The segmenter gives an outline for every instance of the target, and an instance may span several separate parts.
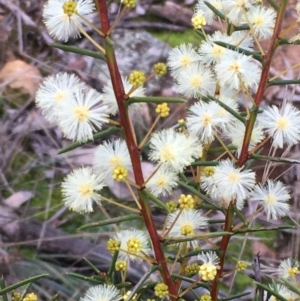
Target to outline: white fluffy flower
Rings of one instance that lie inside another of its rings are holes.
[[[247,18],[249,22],[250,22],[254,32],[254,36],[255,34],[259,40],[263,40],[268,38],[272,36],[273,30],[275,25],[276,17],[276,13],[274,9],[269,7],[268,8],[260,5],[256,6],[252,6],[247,13]]]
[[[230,44],[231,42],[231,37],[219,31],[216,31],[213,35],[209,36],[208,35],[208,39],[202,42],[200,47],[198,51],[199,51],[200,56],[202,57],[203,63],[208,64],[208,65],[212,63],[214,64],[219,61],[228,53],[232,51],[213,42],[222,42]]]
[[[242,171],[242,168],[236,168],[231,160],[227,159],[226,160],[220,161],[219,165],[214,168],[214,172],[212,176],[207,178],[209,180],[201,184],[201,187],[210,194],[212,198],[221,199],[226,208],[231,201],[235,201],[238,209],[242,209],[244,204],[244,200],[248,197],[250,192],[253,188],[255,184],[255,173],[247,170]]]
[[[78,91],[82,90],[86,87],[84,82],[81,81],[77,76],[73,74],[63,73],[57,73],[59,74],[51,75],[44,79],[39,88],[36,95],[36,102],[37,106],[41,108],[42,112],[46,119],[53,123],[58,123],[58,117],[61,112],[61,107],[66,103],[72,100],[74,94]]]
[[[183,133],[176,132],[174,129],[170,128],[171,129],[165,129],[159,132],[153,134],[150,140],[150,151],[149,156],[150,160],[160,163],[164,165],[169,168],[173,169],[175,172],[179,172],[183,170],[183,168],[189,165],[194,161],[194,157],[199,158],[199,142],[196,137],[187,136]]]
[[[82,20],[81,16],[88,19],[90,13],[95,9],[94,1],[90,0],[50,0],[44,5],[43,14],[43,18],[46,26],[50,34],[59,40],[66,42],[72,37],[77,38],[80,36],[80,31],[78,28],[78,23],[81,27]]]
[[[224,0],[222,1],[224,13],[229,20],[229,21],[235,25],[239,25],[240,23],[244,21],[244,12],[248,10],[252,5],[253,4],[253,0]]]
[[[147,183],[146,187],[153,195],[158,196],[160,195],[165,196],[169,195],[172,191],[177,185],[176,181],[178,180],[178,177],[176,173],[172,170],[163,166],[161,166],[150,179]]]
[[[239,90],[244,88],[247,89],[251,89],[255,90],[257,88],[261,73],[261,69],[254,62],[252,58],[248,56],[235,52],[231,52],[218,63],[215,66],[215,71],[217,75],[217,78],[221,87],[228,86],[233,89]]]
[[[273,291],[277,293],[284,298],[289,301],[294,301],[298,300],[299,295],[291,291],[286,287],[282,285],[274,283],[273,284],[269,284],[269,288]],[[273,295],[270,297],[268,292],[264,291],[264,300],[272,301],[276,301],[279,299]]]
[[[107,184],[112,184],[114,181],[113,177],[114,171],[118,168],[125,168],[126,172],[132,171],[131,161],[127,146],[124,140],[117,139],[112,141],[106,141],[102,144],[98,146],[94,156],[93,166],[97,172],[103,175],[104,179]]]
[[[224,120],[222,116],[218,115],[222,108],[216,103],[212,101],[208,103],[202,102],[204,101],[199,101],[190,107],[188,115],[186,119],[186,124],[188,131],[191,135],[199,136],[201,142],[206,143],[212,142],[214,139],[214,135],[216,132],[218,127]]]
[[[207,68],[203,65],[195,63],[189,66],[185,69],[180,72],[177,79],[178,87],[178,91],[188,98],[193,97],[199,97],[202,95],[214,95],[216,87],[216,82],[214,78],[213,73]]]
[[[280,276],[287,279],[295,279],[296,276],[300,273],[299,268],[299,264],[296,260],[289,258],[287,259],[286,259],[281,262],[277,272],[278,272],[279,276]]]
[[[192,44],[181,44],[171,50],[168,56],[167,66],[171,69],[171,73],[173,77],[177,78],[179,74],[179,72],[185,69],[192,64],[196,62],[200,62],[201,58],[198,53],[194,50]]]
[[[108,108],[108,113],[114,116],[118,113],[118,108],[117,101],[116,99],[114,90],[112,86],[112,82],[110,81],[104,86],[103,91],[103,100],[104,104],[106,104]],[[130,94],[129,98],[130,97],[144,97],[145,95],[145,89],[141,86],[137,88]],[[124,88],[125,93],[129,93],[133,86],[130,83],[127,77],[122,77],[122,81]],[[140,108],[144,106],[144,104],[142,103],[134,103],[129,106],[129,111],[132,115],[133,114]]]
[[[239,157],[242,148],[245,132],[245,126],[241,121],[237,120],[236,119],[235,123],[231,124],[226,132],[225,130],[224,132],[225,136],[230,139],[233,145],[238,147],[237,148],[237,153]],[[259,124],[255,124],[252,133],[249,146],[249,150],[251,150],[259,143],[263,140],[265,136],[263,130],[262,126]]]
[[[192,209],[188,210],[184,210],[182,211],[178,210],[170,215],[167,221],[167,229],[171,229],[168,235],[169,238],[185,238],[192,237],[199,234],[199,229],[207,228],[207,218],[202,215],[199,211]],[[195,248],[198,246],[198,242],[196,238],[195,240],[187,241],[188,247]]]
[[[283,144],[290,146],[297,144],[300,140],[300,111],[295,107],[289,103],[288,103],[279,110],[277,106],[268,107],[263,113],[259,115],[259,121],[267,131],[269,135],[273,138],[273,146],[283,148]]]
[[[85,297],[80,298],[80,301],[118,301],[122,299],[122,294],[121,296],[120,291],[115,287],[116,286],[103,284],[104,285],[100,285],[94,286],[89,288],[84,296]]]
[[[288,211],[290,207],[287,201],[291,198],[285,186],[279,181],[275,182],[268,180],[264,188],[261,184],[255,186],[254,190],[251,192],[250,201],[259,201],[259,204],[262,205],[266,214],[268,219],[276,220],[280,217],[285,216]]]
[[[119,257],[124,260],[135,260],[139,261],[143,260],[138,256],[144,257],[143,253],[144,254],[148,254],[151,250],[149,246],[149,238],[147,234],[143,231],[136,229],[130,229],[128,230],[123,230],[119,232],[118,232],[114,235],[113,239],[117,241],[120,241],[120,246]]]
[[[103,181],[103,177],[95,174],[91,168],[79,168],[74,170],[68,175],[65,178],[62,184],[62,190],[63,200],[66,206],[67,206],[72,210],[76,211],[80,213],[91,212],[93,211],[92,203],[94,201],[98,203],[100,202],[100,197],[98,193],[105,185]]]
[[[232,33],[230,37],[230,44],[248,50],[252,50],[253,48],[253,39],[248,33],[248,31],[236,31]]]
[[[93,139],[93,131],[95,131],[102,128],[102,124],[108,122],[107,106],[102,104],[102,95],[95,90],[91,88],[86,94],[81,91],[77,91],[71,99],[61,107],[61,113],[59,113],[59,125],[63,132],[66,138],[77,141],[82,142]]]

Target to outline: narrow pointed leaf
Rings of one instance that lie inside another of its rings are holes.
[[[219,165],[219,161],[196,161],[191,164],[193,166],[215,166]]]
[[[83,275],[71,272],[65,274],[75,278],[86,281],[92,283],[98,283],[96,284],[104,283],[105,281],[105,280],[104,276],[102,281],[101,278],[96,279],[92,277],[83,276]]]
[[[280,226],[272,228],[265,228],[249,229],[241,229],[236,231],[235,230],[233,235],[245,233],[255,232],[259,232],[274,231],[289,229],[293,229],[296,227],[294,226],[287,225],[285,226]]]
[[[252,159],[267,161],[277,162],[281,163],[296,164],[300,164],[300,160],[292,159],[289,158],[273,157],[263,155],[253,154],[249,157]]]
[[[228,112],[243,123],[246,124],[246,119],[243,117],[238,113],[234,110],[218,99],[214,97],[210,96],[208,97],[206,97],[217,103]]]
[[[223,14],[213,6],[213,5],[206,1],[204,1],[205,5],[217,15],[220,19],[225,20],[225,18],[224,14]]]
[[[94,270],[96,274],[99,274],[100,272],[100,270],[89,260],[85,257],[82,259]]]
[[[293,80],[275,80],[268,82],[268,86],[283,85],[295,84],[299,84],[300,83],[300,79],[295,79]]]
[[[41,278],[49,276],[49,274],[39,274],[41,275],[34,276],[27,279],[21,281],[12,285],[8,286],[3,289],[0,290],[0,295],[4,295],[6,293],[16,289],[17,288],[27,284],[35,281]]]
[[[255,284],[259,287],[268,292],[274,296],[279,300],[284,301],[289,301],[286,299],[282,296],[273,290],[269,287],[258,282],[254,281]]]
[[[250,51],[233,45],[223,42],[219,41],[215,41],[214,43],[225,48],[232,50],[237,52],[248,56],[252,56],[254,58],[259,61],[262,61],[262,58],[259,52],[255,51]]]
[[[224,298],[220,299],[220,301],[227,301],[231,300],[238,299],[241,297],[251,294],[251,292],[247,292],[243,293],[234,295]]]
[[[268,3],[277,11],[279,7],[278,6],[273,0],[267,0]]]
[[[182,98],[162,97],[149,96],[145,97],[132,97],[127,100],[127,103],[128,105],[134,103],[154,103],[158,104],[165,103],[185,103],[186,101],[186,100]]]
[[[218,153],[225,152],[225,151],[224,147],[217,147],[209,149],[207,153],[209,154],[213,154]],[[227,150],[237,150],[237,146],[230,145],[226,147],[229,149]]]
[[[133,284],[129,282],[121,282],[123,283],[115,284],[114,285],[115,287],[119,289],[131,286]]]
[[[195,279],[193,279],[177,274],[172,274],[171,276],[172,278],[177,279],[188,282],[189,283],[194,283],[195,281]],[[198,282],[198,284],[194,286],[194,288],[201,287],[208,289],[209,289],[209,285],[205,283],[201,282]]]
[[[152,194],[146,189],[144,189],[145,194],[158,206],[162,209],[168,212],[170,212],[170,210],[167,205],[160,200]]]
[[[77,148],[94,141],[98,139],[103,138],[109,135],[116,133],[120,131],[120,128],[116,127],[110,127],[109,129],[102,131],[93,135],[93,140],[88,140],[88,141],[83,143],[79,142],[76,142],[67,146],[63,148],[58,151],[58,154],[62,154],[70,151]]]
[[[118,258],[119,251],[118,251],[114,252],[114,253],[112,257],[111,263],[109,269],[107,273],[108,277],[111,278],[113,273],[115,270],[115,265]]]
[[[3,278],[3,275],[0,279],[0,288],[1,290],[0,293],[3,289],[4,291],[6,287],[5,282]],[[0,295],[2,295],[2,299],[4,301],[8,301],[8,298],[6,292],[2,293],[4,294],[1,294]]]
[[[280,280],[286,287],[292,291],[300,296],[300,288],[296,286],[290,281],[286,279],[281,277]]]
[[[91,57],[105,61],[106,61],[104,54],[102,54],[102,53],[89,50],[80,48],[75,46],[64,45],[64,44],[53,43],[49,46],[62,50],[66,52],[70,52],[79,54]]]
[[[103,221],[95,222],[88,224],[82,226],[78,228],[78,230],[82,230],[84,229],[96,227],[100,227],[105,225],[116,224],[124,221],[141,219],[141,216],[132,214],[129,215],[128,215],[112,218],[108,219]]]

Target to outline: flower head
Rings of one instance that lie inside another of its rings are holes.
[[[199,274],[204,281],[213,281],[217,274],[217,269],[219,269],[219,258],[215,252],[207,252],[198,255],[198,260],[200,260],[203,262],[201,266],[200,264],[199,270]]]
[[[167,64],[170,69],[173,77],[177,78],[179,74],[179,72],[185,69],[192,64],[201,60],[201,58],[198,53],[194,50],[192,44],[182,44],[170,51],[168,58]]]
[[[95,9],[94,1],[90,0],[49,0],[44,6],[43,14],[43,18],[46,26],[50,34],[59,40],[67,42],[70,37],[78,38],[80,36],[80,32],[79,27],[81,27],[82,19],[80,16],[87,18],[90,13]]]
[[[159,132],[153,134],[150,140],[150,151],[149,156],[150,160],[161,163],[167,167],[172,169],[177,172],[183,170],[183,168],[191,164],[199,151],[199,144],[198,139],[190,136],[187,136],[183,133],[176,132],[174,129],[170,128],[171,129],[165,129]]]
[[[278,268],[278,274],[282,277],[288,279],[295,279],[296,276],[300,273],[299,268],[299,263],[296,261],[290,258],[283,260]]]
[[[124,169],[128,172],[132,170],[132,167],[130,157],[126,143],[124,140],[117,139],[110,141],[106,141],[98,147],[95,153],[93,165],[97,172],[103,175],[104,179],[107,184],[113,183],[114,179],[114,175],[116,178],[120,173],[124,174]]]
[[[194,236],[198,234],[199,230],[207,227],[207,218],[201,215],[199,211],[192,209],[188,210],[182,210],[184,211],[179,210],[169,215],[167,222],[167,229],[171,228],[168,236],[174,238],[186,238]],[[198,242],[196,239],[187,242],[188,247],[193,248],[198,247]]]
[[[276,19],[276,13],[273,8],[267,7],[269,8],[259,5],[257,6],[252,6],[247,13],[247,18],[251,24],[252,27],[255,35],[256,35],[259,40],[263,40],[268,38],[272,35]]]
[[[62,184],[62,190],[63,200],[66,206],[67,206],[72,210],[76,211],[80,213],[91,212],[93,211],[92,203],[94,201],[98,203],[100,202],[100,197],[97,192],[101,190],[105,185],[101,176],[95,174],[92,169],[87,167],[88,168],[79,168],[70,173],[64,180]]]
[[[286,287],[282,285],[275,283],[271,284],[269,284],[269,288],[273,291],[277,293],[284,298],[289,301],[294,301],[298,300],[299,295],[291,291]],[[268,296],[269,294],[268,292],[264,291],[264,300],[268,300],[266,299],[269,297],[268,301],[277,301],[278,299],[278,298],[272,295],[271,297]]]
[[[178,85],[178,91],[187,97],[198,97],[202,95],[213,95],[215,91],[216,87],[216,83],[212,72],[207,68],[201,64],[194,63],[185,68],[184,70],[180,71],[177,79]]]
[[[208,25],[211,25],[216,16],[212,10],[205,4],[203,0],[198,0],[198,1],[195,7],[195,13],[202,12],[202,14],[205,18]],[[222,13],[223,9],[222,2],[221,0],[208,0],[207,2],[220,12]]]
[[[259,115],[259,120],[262,125],[267,131],[269,135],[273,138],[273,146],[276,147],[282,148],[284,143],[290,146],[297,144],[300,140],[300,124],[299,120],[300,116],[300,111],[295,107],[289,103],[286,103],[280,110],[277,106],[268,107],[263,113]]]
[[[107,106],[102,104],[102,95],[95,90],[91,89],[86,93],[81,92],[83,91],[78,91],[74,94],[73,99],[70,100],[61,107],[61,111],[59,114],[59,125],[62,130],[64,134],[67,138],[75,141],[84,142],[88,140],[93,140],[93,131],[102,128],[102,124],[108,122]]]
[[[254,62],[252,58],[243,54],[238,53],[234,52],[230,52],[220,62],[215,65],[215,71],[217,75],[217,78],[221,87],[225,86],[229,86],[230,88],[238,90],[243,89],[251,89],[256,90],[257,86],[260,79],[261,70]]]
[[[147,183],[146,187],[153,195],[158,196],[160,195],[165,196],[169,195],[172,191],[177,185],[176,181],[178,180],[178,176],[177,175],[174,171],[169,169],[164,166],[161,166],[150,179]]]
[[[112,86],[112,82],[110,81],[104,86],[103,91],[103,100],[104,104],[106,104],[108,108],[108,113],[112,115],[116,115],[118,111],[118,107],[116,98],[114,90]],[[145,89],[141,86],[137,88],[128,96],[133,97],[144,97],[145,95]],[[127,77],[122,76],[122,80],[124,88],[125,93],[127,94],[128,93],[132,90],[133,86],[129,81]],[[134,103],[129,106],[129,112],[132,114],[144,105],[141,103]]]
[[[255,184],[255,173],[247,170],[242,171],[241,168],[236,168],[231,160],[227,159],[226,160],[220,161],[219,165],[214,168],[214,172],[212,176],[207,177],[206,181],[202,182],[201,186],[206,192],[210,194],[212,198],[221,199],[226,207],[228,206],[231,201],[236,201],[236,205],[239,210],[244,206],[244,201],[249,195]]]
[[[280,181],[275,182],[268,180],[264,188],[262,185],[256,185],[254,189],[251,193],[250,201],[258,201],[263,207],[268,219],[276,220],[280,217],[284,216],[288,212],[290,207],[288,203],[285,203],[291,198],[286,188]]]
[[[130,229],[128,230],[123,230],[119,232],[114,235],[114,240],[120,241],[120,245],[119,256],[121,259],[128,260],[136,260],[141,261],[141,257],[145,256],[142,254],[148,254],[150,250],[149,243],[149,239],[145,232],[140,230],[134,229]]]
[[[230,21],[232,23],[235,25],[239,25],[240,23],[244,21],[244,13],[252,6],[253,2],[253,0],[226,0],[222,1],[224,13],[226,16]]]
[[[61,112],[61,107],[66,103],[72,100],[74,94],[77,92],[82,90],[86,87],[84,82],[81,81],[77,76],[73,74],[63,73],[57,73],[59,74],[52,75],[48,77],[43,81],[38,90],[36,96],[36,102],[37,106],[41,108],[42,112],[46,119],[53,123],[58,123],[58,118]]]
[[[89,288],[84,297],[80,298],[80,301],[118,301],[122,299],[120,292],[115,286],[103,284],[104,285],[99,285]]]

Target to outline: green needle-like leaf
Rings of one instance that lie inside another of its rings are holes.
[[[291,281],[281,277],[280,280],[284,285],[292,291],[300,296],[300,288],[294,285]]]
[[[215,166],[219,165],[219,161],[196,161],[191,164],[193,166]]]
[[[237,299],[244,296],[251,294],[251,292],[247,292],[243,293],[234,295],[224,298],[220,299],[220,301],[227,301]]]
[[[289,301],[286,299],[276,292],[269,287],[265,285],[264,285],[259,282],[254,281],[255,284],[259,287],[268,292],[272,295],[276,297],[278,300],[285,301]]]
[[[225,20],[225,18],[224,14],[223,14],[213,6],[213,5],[206,1],[204,1],[205,5],[211,10],[213,11],[215,15],[217,15],[220,19]]]
[[[275,157],[266,156],[264,155],[253,154],[249,157],[252,159],[267,161],[269,161],[281,163],[296,164],[300,164],[300,160],[287,158]]]
[[[146,189],[144,189],[145,194],[158,206],[162,209],[168,212],[170,212],[170,210],[167,205],[160,200],[152,194]]]
[[[116,224],[124,221],[141,219],[141,216],[132,214],[129,214],[131,215],[127,215],[113,218],[108,219],[103,221],[95,222],[88,224],[82,226],[77,229],[80,230],[81,230],[89,228],[104,226],[105,225]]]
[[[6,287],[0,290],[0,295],[4,295],[6,293],[16,289],[17,288],[27,284],[35,281],[41,278],[49,276],[49,274],[39,274],[41,275],[34,276],[27,279],[21,281],[12,285]]]
[[[102,53],[84,49],[74,46],[65,45],[56,43],[53,43],[49,45],[55,48],[60,49],[66,52],[70,52],[79,54],[91,57],[105,61],[106,61],[104,54],[102,54]]]
[[[116,127],[110,127],[109,129],[102,131],[93,135],[93,140],[88,140],[88,141],[83,143],[79,142],[74,143],[67,146],[63,148],[58,151],[58,154],[62,154],[70,151],[77,148],[101,138],[103,138],[112,134],[116,133],[120,131],[120,128]]]
[[[86,263],[94,270],[96,274],[99,274],[100,272],[100,270],[89,260],[85,257],[83,258]]]
[[[298,84],[300,83],[300,79],[295,79],[293,80],[277,80],[277,81],[275,80],[268,82],[268,86],[283,85],[294,84]]]
[[[4,290],[6,287],[4,279],[2,278],[3,276],[0,278],[0,287],[1,291],[0,292]],[[8,298],[6,293],[5,291],[2,295],[2,297],[3,301],[8,301]]]
[[[105,278],[101,279],[99,276],[98,279],[91,277],[83,276],[83,275],[71,272],[65,274],[75,278],[86,281],[92,283],[100,284],[105,282]]]

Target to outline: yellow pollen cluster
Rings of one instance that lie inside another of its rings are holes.
[[[90,111],[88,107],[84,106],[78,106],[80,107],[75,107],[74,110],[75,115],[78,121],[81,122],[85,121],[89,116],[90,115]]]
[[[239,62],[235,61],[230,65],[229,70],[233,71],[235,73],[239,73],[240,69],[240,67],[241,67]]]
[[[113,239],[109,239],[107,242],[107,250],[111,253],[115,253],[113,252],[119,251],[121,242]]]
[[[160,77],[164,76],[167,72],[167,65],[165,63],[159,62],[157,63],[153,66],[153,67],[155,74]]]
[[[206,167],[205,167],[203,171],[205,176],[208,177],[209,177],[213,176],[215,172],[215,168],[210,166]]]
[[[199,264],[197,263],[192,263],[194,264],[187,265],[185,268],[185,274],[188,276],[192,276],[196,274],[198,271],[199,273]]]
[[[184,56],[180,59],[180,63],[182,67],[187,67],[191,62],[191,61],[190,57]]]
[[[184,119],[180,119],[177,121],[179,126],[178,129],[179,132],[182,132],[185,124],[185,120]]]
[[[214,280],[214,279],[217,274],[217,267],[211,263],[209,262],[202,264],[199,269],[199,275],[201,276],[202,280],[207,281]]]
[[[63,8],[64,13],[69,17],[72,17],[72,15],[77,13],[77,3],[72,1],[69,1],[64,3],[62,8]]]
[[[204,294],[200,297],[200,301],[211,301],[212,299],[210,295],[206,293]]]
[[[241,177],[240,174],[239,174],[236,172],[232,172],[228,174],[228,180],[231,182],[235,183],[239,182]]]
[[[168,290],[168,286],[166,284],[162,283],[159,283],[154,287],[155,295],[156,296],[160,298],[163,298],[169,294]]]
[[[122,3],[123,3],[125,7],[130,8],[132,8],[136,6],[136,4],[137,0],[123,0]]]
[[[131,254],[132,253],[136,254],[140,252],[142,247],[142,241],[141,243],[140,239],[134,238],[130,238],[127,242],[127,252],[128,250]]]
[[[225,48],[218,45],[214,45],[212,51],[213,54],[218,57],[220,56],[224,53],[225,49]]]
[[[138,70],[133,70],[129,76],[129,81],[134,87],[138,87],[142,86],[145,82],[146,78],[145,76],[145,72]]]
[[[276,203],[277,199],[275,195],[273,194],[269,194],[265,196],[265,200],[268,204],[272,205]]]
[[[185,236],[190,236],[194,235],[194,227],[192,225],[188,224],[187,224],[181,227],[181,234]]]
[[[61,90],[60,90],[56,92],[54,96],[54,99],[55,103],[59,103],[64,99],[66,98],[66,92]]]
[[[179,201],[178,199],[179,207],[187,210],[192,209],[195,207],[195,201],[191,195],[186,195],[182,194],[180,197]]]
[[[93,192],[93,186],[89,183],[83,183],[79,185],[78,190],[78,191],[80,195],[85,197],[90,196],[92,196]]]
[[[21,293],[17,292],[13,292],[12,295],[11,300],[14,301],[19,301],[21,298]]]
[[[248,266],[246,262],[240,261],[237,262],[237,268],[236,266],[237,271],[244,271],[247,267]]]
[[[287,128],[289,126],[289,122],[287,118],[281,117],[279,118],[278,118],[276,122],[277,126],[277,127],[279,130],[283,130]]]
[[[160,115],[162,117],[167,117],[169,115],[170,109],[167,103],[161,103],[163,104],[158,104],[155,111],[156,111],[156,113]]]
[[[121,167],[116,167],[113,172],[113,179],[117,181],[123,181],[127,178],[128,172],[126,169],[127,168]]]
[[[254,25],[261,27],[265,24],[264,18],[260,16],[257,16],[253,21]]]
[[[200,15],[198,15],[194,16],[191,20],[192,24],[195,30],[196,29],[200,29],[204,26],[206,25],[206,20],[204,16]]]
[[[200,75],[196,75],[194,76],[190,79],[190,83],[192,87],[197,88],[197,87],[201,87],[203,83],[203,80],[201,76]]]
[[[169,208],[170,212],[171,213],[175,212],[177,209],[177,205],[174,201],[170,201],[166,203],[167,207]]]
[[[122,260],[118,260],[115,264],[115,267],[116,271],[126,271],[127,267],[127,265],[126,261]]]
[[[287,273],[289,277],[294,278],[295,278],[298,273],[299,275],[299,272],[298,267],[292,267],[294,268],[290,267],[292,268],[287,269]]]
[[[32,293],[30,293],[26,294],[26,295],[23,299],[23,301],[37,301],[38,298],[36,294]]]
[[[130,295],[131,293],[131,291],[127,291],[125,294],[124,296],[123,294],[123,300],[126,301]],[[131,300],[136,301],[137,299],[137,294],[135,294],[132,298]]]

